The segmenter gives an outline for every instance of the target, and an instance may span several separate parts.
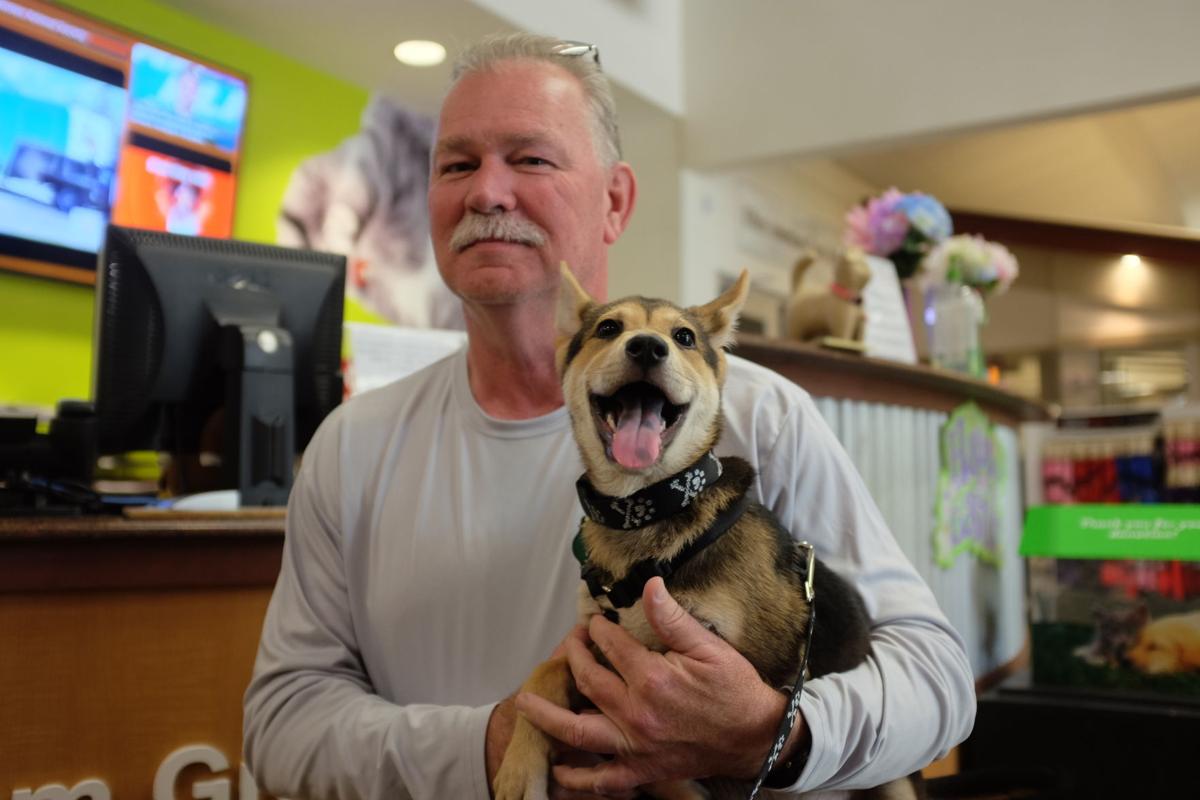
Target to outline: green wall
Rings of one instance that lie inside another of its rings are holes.
[[[358,128],[359,117],[368,92],[151,0],[62,0],[64,5],[125,30],[241,72],[249,77],[249,103],[239,172],[234,237],[261,242],[274,242],[276,211],[293,168],[305,158],[331,148]],[[91,288],[0,272],[0,402],[51,406],[62,398],[90,397],[91,343],[94,295]]]

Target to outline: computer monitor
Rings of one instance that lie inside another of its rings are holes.
[[[202,433],[218,411],[224,412],[223,487],[239,489],[242,506],[284,505],[291,486],[294,454],[304,447],[320,422],[342,398],[341,345],[346,260],[342,256],[228,240],[207,239],[109,225],[97,268],[93,382],[100,454],[153,450],[184,454],[198,453]]]

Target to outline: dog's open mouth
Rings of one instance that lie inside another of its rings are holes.
[[[661,389],[647,382],[637,382],[625,386],[608,396],[592,395],[591,401],[598,432],[606,448],[607,457],[621,466],[633,470],[642,470],[654,465],[673,437],[689,406],[672,404]]]

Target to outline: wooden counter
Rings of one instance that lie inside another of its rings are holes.
[[[279,566],[283,534],[282,510],[262,515],[210,518],[185,514],[130,520],[115,517],[0,519],[0,773],[0,797],[57,783],[70,789],[86,779],[102,779],[113,799],[150,800],[160,768],[181,797],[192,797],[191,788],[198,781],[224,779],[237,786],[241,736],[241,697],[249,680],[262,621]],[[164,763],[173,752],[185,746],[202,746],[224,758],[229,768],[187,767],[175,781]],[[254,797],[252,784],[242,780],[242,800]]]
[[[1049,415],[1045,406],[982,381],[952,372],[921,365],[909,365],[842,352],[803,343],[742,334],[738,338],[734,354],[774,370],[794,381],[815,397],[832,397],[949,412],[968,400],[973,400],[997,423],[1012,426],[1029,421],[1047,420]]]

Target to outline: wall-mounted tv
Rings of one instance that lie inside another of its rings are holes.
[[[236,174],[247,101],[247,82],[244,77],[39,0],[0,0],[0,269],[93,284],[97,257],[107,223],[193,235],[228,237],[232,233]]]

